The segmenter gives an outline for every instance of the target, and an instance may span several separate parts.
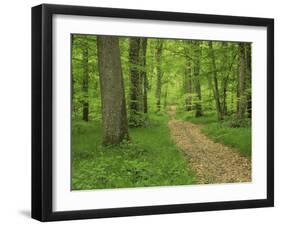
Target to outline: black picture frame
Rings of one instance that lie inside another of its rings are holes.
[[[58,5],[43,4],[32,8],[32,218],[42,221],[71,220],[75,219],[98,218],[129,216],[202,211],[221,210],[264,207],[269,207],[274,206],[274,19],[230,16],[196,14],[171,12],[151,11],[124,9]],[[172,21],[236,25],[259,26],[267,27],[267,140],[267,198],[265,199],[217,202],[186,204],[173,204],[167,205],[117,208],[54,212],[52,208],[52,127],[53,120],[52,115],[53,106],[52,95],[52,19],[54,14],[75,15],[120,18]]]

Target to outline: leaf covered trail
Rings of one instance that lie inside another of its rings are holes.
[[[176,144],[180,147],[189,163],[196,174],[197,178],[197,183],[201,184],[216,183],[246,182],[251,182],[251,160],[240,155],[237,150],[231,148],[219,143],[216,143],[203,134],[201,131],[202,126],[194,124],[190,122],[175,119],[175,114],[176,110],[175,106],[171,106],[168,112],[170,119],[168,124],[171,132],[171,135]]]

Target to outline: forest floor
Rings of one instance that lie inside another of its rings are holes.
[[[117,188],[140,187],[162,186],[181,185],[195,184],[197,180],[194,173],[186,162],[184,155],[171,138],[168,126],[168,117],[165,113],[154,114],[150,113],[148,127],[129,128],[130,137],[130,141],[123,141],[120,145],[104,146],[101,144],[102,136],[101,122],[97,120],[88,122],[76,121],[72,122],[72,190],[83,190],[96,189]]]
[[[170,119],[168,123],[172,137],[178,147],[182,150],[187,161],[192,169],[195,173],[197,178],[197,183],[201,184],[218,183],[245,182],[251,182],[251,159],[241,155],[236,149],[213,141],[201,132],[203,125],[199,125],[186,121],[175,119],[176,111],[176,106],[170,106],[168,112]]]

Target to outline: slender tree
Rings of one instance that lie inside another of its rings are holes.
[[[223,53],[222,56],[223,57],[222,62],[224,62],[225,66],[225,70],[222,75],[222,82],[221,86],[222,92],[221,109],[222,119],[226,114],[227,116],[227,90],[229,78],[229,73],[228,69],[230,70],[232,69],[227,67],[229,62],[228,55],[228,43],[226,42],[221,42],[221,49]]]
[[[216,64],[216,60],[214,51],[213,46],[213,42],[211,41],[209,41],[210,57],[212,68],[213,87],[213,93],[216,105],[217,114],[218,118],[218,120],[222,120],[223,118],[222,109],[220,99],[218,84],[217,69]]]
[[[75,92],[74,87],[75,80],[74,77],[75,77],[74,72],[74,43],[75,35],[73,34],[71,34],[71,100],[72,106],[71,104],[72,110],[71,108],[72,112],[72,116],[76,110],[75,108],[74,99]]]
[[[82,116],[84,121],[89,121],[89,96],[88,92],[89,80],[89,66],[88,62],[89,56],[89,49],[88,40],[87,36],[83,36],[85,37],[82,37],[83,59],[82,59],[83,77],[82,82],[83,100],[83,116]]]
[[[168,85],[170,84],[166,83],[164,94],[164,109],[166,109],[167,105],[168,89]]]
[[[150,76],[147,76],[147,89],[149,92],[152,88],[153,84],[154,73],[155,69],[155,54],[156,49],[155,46],[155,40],[150,40],[149,39],[147,52],[148,56],[149,64],[147,64],[148,68],[148,75]]]
[[[157,73],[156,90],[156,103],[157,111],[160,111],[161,109],[161,95],[162,83],[162,79],[163,73],[161,69],[161,60],[163,48],[163,40],[159,39],[157,42],[156,51],[156,55]]]
[[[239,90],[238,109],[238,116],[239,118],[243,118],[245,113],[246,107],[246,94],[245,90],[246,86],[246,71],[245,52],[245,44],[243,43],[239,43],[239,54],[240,58],[239,75]]]
[[[222,54],[222,58],[221,62],[224,64],[221,67],[223,68],[222,75],[221,88],[222,90],[221,109],[223,117],[227,115],[227,91],[228,89],[230,76],[232,72],[234,61],[235,63],[236,56],[236,52],[234,48],[233,50],[233,44],[231,44],[226,42],[222,42],[221,45]]]
[[[102,109],[102,119],[103,141],[103,145],[111,145],[118,144],[124,140],[129,139],[127,120],[126,104],[125,99],[125,95],[122,72],[119,45],[119,41],[117,37],[103,36],[97,36],[98,61],[100,80],[101,95]]]
[[[146,61],[147,43],[147,38],[141,38],[141,40],[140,45],[141,43],[140,50],[140,59],[141,63],[140,64],[141,68],[140,72],[140,76],[143,81],[143,111],[144,113],[148,113],[148,104],[147,100],[148,84],[147,72],[146,65]]]
[[[247,68],[246,72],[247,76],[246,82],[247,84],[247,91],[246,95],[247,101],[247,114],[248,118],[251,118],[252,116],[252,108],[251,91],[251,75],[252,71],[251,58],[251,43],[247,43],[246,46],[246,62]]]
[[[200,46],[200,42],[198,41],[192,41],[193,45],[194,55],[194,64],[193,68],[194,80],[194,88],[196,93],[196,97],[197,99],[195,105],[195,117],[199,117],[203,115],[201,101],[201,93],[200,74],[200,51],[201,53]]]
[[[185,63],[184,74],[184,92],[186,96],[185,101],[185,110],[187,111],[191,111],[192,109],[192,76],[193,78],[192,71],[192,61],[190,47],[190,42],[185,41],[184,44]]]

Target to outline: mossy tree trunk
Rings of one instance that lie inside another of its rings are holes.
[[[125,140],[129,139],[128,127],[127,122],[127,117],[125,97],[123,78],[121,66],[120,52],[119,45],[119,41],[117,37],[103,36],[97,36],[98,61],[100,80],[101,97],[102,107],[102,120],[103,142],[104,145],[111,145],[118,144]]]

